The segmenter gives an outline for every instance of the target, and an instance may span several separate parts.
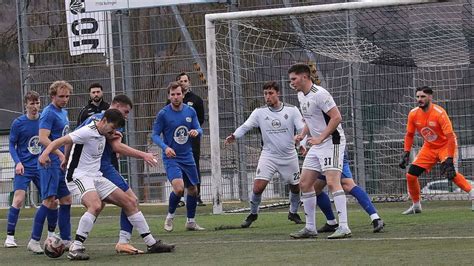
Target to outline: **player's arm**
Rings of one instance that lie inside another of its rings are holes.
[[[194,138],[200,136],[202,136],[203,132],[203,131],[198,120],[197,114],[196,111],[197,110],[191,109],[193,111],[192,120],[192,124],[191,126],[192,128],[189,133],[189,136]]]
[[[49,138],[51,132],[49,129],[41,128],[39,130],[39,142],[46,148],[52,143],[50,139]],[[60,161],[64,161],[64,154],[57,148],[51,151],[58,156],[60,160]]]
[[[194,107],[197,114],[197,116],[200,126],[202,127],[205,121],[205,113],[203,101],[200,97],[196,95],[196,99],[195,106],[192,107]]]
[[[112,140],[108,140],[114,152],[119,153],[119,154],[140,159],[143,159],[148,165],[153,166],[157,166],[158,162],[155,158],[155,156],[151,153],[144,152],[133,148],[125,144],[121,143],[121,138],[117,138]]]
[[[408,116],[408,118],[406,132],[404,139],[404,152],[400,161],[399,166],[400,168],[405,169],[406,167],[409,163],[410,152],[414,141],[414,137],[416,129],[415,124],[415,117],[414,112],[410,112]]]
[[[64,136],[49,143],[45,150],[43,152],[38,159],[39,163],[44,166],[45,166],[51,163],[49,156],[50,153],[55,153],[56,150],[60,147],[64,145],[69,145],[73,144],[73,142],[72,138],[68,135]],[[64,158],[61,160],[61,164],[63,162]],[[40,131],[41,133],[41,128]]]
[[[154,143],[161,147],[162,150],[167,150],[165,149],[169,146],[166,145],[161,137],[162,132],[163,132],[165,121],[164,115],[164,111],[162,109],[158,114],[154,122],[152,133],[152,139]]]
[[[229,144],[233,142],[237,139],[242,137],[249,131],[253,128],[259,126],[258,119],[258,115],[257,110],[259,109],[255,109],[246,121],[225,139],[225,144]]]
[[[451,122],[446,112],[443,112],[438,118],[438,122],[441,127],[442,131],[447,138],[447,157],[442,163],[441,169],[441,173],[445,175],[445,177],[451,180],[456,176],[456,170],[454,164],[454,157],[456,149],[457,144],[456,143],[456,137],[453,130]]]
[[[12,158],[15,163],[15,173],[21,175],[25,174],[24,173],[24,168],[19,158],[19,156],[16,150],[16,148],[18,140],[18,129],[17,120],[15,119],[11,126],[11,129],[9,139],[9,151]]]
[[[308,139],[308,142],[313,145],[317,145],[321,143],[336,130],[338,126],[341,122],[342,121],[342,117],[337,106],[334,106],[326,112],[330,119],[326,127],[321,133],[319,136]]]

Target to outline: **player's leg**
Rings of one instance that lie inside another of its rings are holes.
[[[175,215],[176,209],[177,208],[181,198],[184,194],[184,187],[183,174],[181,170],[177,164],[174,160],[167,160],[163,162],[166,170],[168,181],[171,183],[172,189],[169,196],[168,213],[164,225],[164,230],[170,232],[172,231],[174,226],[173,223]]]
[[[52,236],[54,235],[58,220],[58,210],[57,207],[55,211],[49,211],[47,216],[48,230],[47,228],[48,233],[48,237]],[[40,177],[39,173],[37,169],[36,169],[32,172],[31,179],[31,180],[36,187],[38,191],[39,195],[41,195],[41,190]]]
[[[58,185],[58,179],[56,175],[58,169],[52,168],[44,168],[39,170],[40,174],[41,195],[42,201],[41,206],[37,210],[33,222],[31,238],[27,246],[28,250],[36,254],[42,254],[43,250],[39,242],[41,238],[44,223],[49,212],[55,212],[57,209],[57,202],[56,198]]]
[[[187,220],[185,226],[186,230],[196,231],[205,230],[205,228],[203,228],[196,223],[195,219],[198,196],[197,185],[199,182],[197,169],[195,165],[190,165],[180,164],[180,168],[183,173],[183,179],[184,185],[187,189],[186,202],[187,216]]]
[[[151,233],[147,222],[143,214],[138,208],[137,202],[120,189],[118,189],[113,183],[106,179],[104,179],[99,182],[96,181],[96,187],[99,193],[98,193],[103,201],[114,204],[122,208],[130,222],[137,230],[147,246],[147,252],[150,253],[172,252],[174,249],[174,245],[164,243],[160,240],[156,240]]]
[[[201,138],[197,137],[199,138],[192,138],[191,142],[192,144],[192,149],[194,160],[195,162],[198,175],[198,181],[199,181],[196,186],[197,186],[197,202],[198,206],[207,206],[203,202],[201,198],[201,180],[200,161],[200,154]]]
[[[299,185],[301,193],[301,201],[302,201],[305,214],[305,227],[299,231],[294,233],[290,234],[291,237],[296,238],[312,238],[317,236],[316,225],[315,209],[316,205],[316,194],[314,189],[314,185],[319,175],[321,170],[321,166],[317,157],[316,150],[314,145],[308,152],[304,161],[300,178]]]
[[[59,199],[58,225],[60,232],[60,236],[66,246],[66,250],[68,250],[71,243],[71,233],[72,229],[71,222],[71,214],[72,196],[66,184],[65,179],[65,173],[60,169],[58,169],[59,182],[58,185],[57,196]]]
[[[314,187],[315,187],[315,191],[317,195],[317,205],[326,217],[326,223],[321,227],[318,230],[319,233],[328,232],[335,232],[339,225],[334,215],[330,199],[327,193],[323,190],[326,185],[326,178],[324,175],[320,175],[316,181]]]
[[[259,206],[260,206],[262,198],[262,194],[272,177],[277,171],[277,166],[273,160],[269,158],[260,157],[258,163],[256,172],[256,176],[254,180],[252,192],[249,203],[250,207],[250,212],[241,225],[242,228],[248,228],[252,223],[258,219]]]
[[[15,175],[13,184],[14,194],[11,207],[9,209],[7,216],[7,237],[4,243],[4,247],[9,248],[16,248],[17,244],[14,237],[15,233],[16,225],[18,221],[19,213],[24,204],[26,195],[26,191],[28,188],[31,179],[25,170],[25,173],[22,175]]]
[[[289,160],[273,159],[274,163],[277,165],[275,170],[279,172],[281,177],[285,183],[289,185],[289,198],[290,204],[288,216],[288,220],[295,222],[297,224],[304,224],[297,212],[299,207],[301,198],[300,197],[299,181],[300,177],[299,162],[298,157],[295,155],[293,159]]]

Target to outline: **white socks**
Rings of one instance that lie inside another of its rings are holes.
[[[306,226],[305,226],[308,230],[315,231],[316,231],[316,217],[315,213],[316,201],[316,193],[314,191],[310,192],[302,193],[301,198],[301,200],[303,204],[305,214]]]

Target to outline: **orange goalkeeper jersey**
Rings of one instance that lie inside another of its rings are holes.
[[[445,110],[441,107],[437,105],[432,103],[427,112],[424,112],[421,108],[417,107],[411,110],[408,116],[407,133],[414,134],[417,130],[424,140],[424,144],[430,147],[435,148],[439,148],[444,146],[448,143],[448,139],[447,135],[452,133],[455,137],[451,122]]]

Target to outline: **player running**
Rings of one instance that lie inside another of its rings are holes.
[[[416,98],[418,106],[410,111],[408,116],[407,129],[404,144],[404,153],[399,166],[404,170],[409,163],[410,152],[413,142],[415,132],[418,131],[424,141],[423,146],[413,162],[410,166],[406,175],[409,195],[413,203],[411,207],[402,213],[409,214],[421,213],[422,210],[420,200],[420,187],[418,177],[426,171],[429,172],[434,165],[441,161],[441,172],[447,179],[452,181],[465,192],[469,193],[472,203],[472,209],[474,212],[474,191],[471,185],[461,173],[457,172],[457,140],[449,117],[444,109],[438,105],[432,103],[432,99],[433,89],[427,86],[416,88]]]
[[[306,226],[299,231],[289,235],[294,238],[312,238],[317,236],[315,213],[316,199],[316,195],[314,187],[318,178],[321,174],[325,174],[330,193],[332,193],[338,215],[339,225],[338,229],[327,238],[332,239],[351,237],[351,232],[348,225],[346,202],[346,197],[340,181],[343,163],[343,155],[346,143],[344,132],[341,125],[342,118],[338,108],[328,91],[312,82],[310,67],[304,64],[294,64],[288,71],[291,87],[295,89],[298,93],[298,99],[300,103],[300,109],[306,124],[302,132],[296,136],[296,140],[301,141],[309,134],[308,142],[311,147],[306,156],[303,164],[300,182],[301,197],[303,204],[306,217]]]
[[[166,169],[167,177],[174,190],[170,193],[168,214],[165,220],[164,229],[169,232],[173,230],[173,221],[176,209],[181,197],[183,196],[185,186],[187,189],[186,205],[187,211],[187,221],[185,225],[186,230],[205,230],[196,223],[195,217],[197,202],[197,185],[199,182],[197,170],[192,151],[190,138],[200,137],[203,132],[199,124],[196,112],[193,108],[183,103],[184,94],[180,84],[176,82],[172,82],[167,86],[170,103],[158,112],[153,127],[152,139],[154,143],[160,146],[163,152],[163,162]],[[163,139],[159,136],[163,133]]]
[[[272,81],[263,84],[263,89],[266,105],[262,107],[255,109],[247,120],[231,134],[225,139],[225,144],[229,144],[242,137],[250,130],[256,127],[260,128],[262,136],[263,148],[259,159],[250,202],[251,211],[241,226],[245,228],[249,227],[258,217],[258,212],[264,190],[274,174],[279,173],[282,179],[289,185],[290,191],[290,207],[288,215],[288,219],[298,224],[302,224],[303,222],[297,212],[300,200],[299,179],[300,174],[298,157],[295,148],[295,139],[294,141],[295,129],[300,133],[304,127],[303,119],[298,109],[294,106],[284,103],[280,101],[280,88],[276,82]]]

